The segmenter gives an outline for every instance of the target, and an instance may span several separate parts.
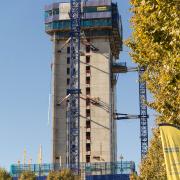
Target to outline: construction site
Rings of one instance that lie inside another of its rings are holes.
[[[141,157],[143,159],[147,152],[148,146],[148,131],[147,118],[148,120],[147,108],[144,103],[146,100],[146,83],[139,80],[139,111],[136,115],[124,114],[117,111],[117,90],[116,86],[119,74],[122,73],[135,72],[139,74],[140,80],[144,71],[143,67],[128,68],[125,62],[120,62],[119,58],[123,49],[123,29],[120,14],[117,3],[110,0],[71,0],[70,2],[54,3],[45,6],[45,31],[50,38],[53,48],[53,59],[51,65],[52,76],[51,87],[51,118],[53,123],[52,136],[52,160],[51,164],[15,164],[11,166],[11,173],[15,180],[24,171],[31,170],[38,176],[45,179],[49,172],[55,170],[59,170],[67,168],[72,170],[76,174],[80,174],[82,179],[93,180],[117,179],[128,180],[130,175],[136,171],[135,164],[132,160],[128,161],[117,161],[117,120],[139,119],[140,123]]]

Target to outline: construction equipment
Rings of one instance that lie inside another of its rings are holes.
[[[80,78],[80,45],[81,15],[81,0],[71,0],[70,3],[70,15],[71,23],[70,21],[71,26],[70,37],[70,83],[69,88],[67,91],[67,95],[71,94],[70,95],[69,99],[68,112],[68,130],[67,128],[68,134],[68,152],[70,153],[67,153],[68,167],[73,171],[78,174],[79,174],[80,168],[80,149],[79,145],[80,127]]]
[[[141,118],[141,115],[136,115],[128,114],[118,113],[114,113],[114,120],[122,120],[135,119],[145,118],[149,118],[148,114],[147,116],[142,116]]]
[[[145,72],[145,68],[143,67],[132,67],[128,68],[126,64],[127,63],[114,63],[112,69],[114,72],[115,73],[121,73],[134,72],[138,72],[139,80],[139,103],[140,113],[139,115],[135,115],[116,113],[114,115],[114,119],[116,120],[135,119],[140,119],[140,129],[141,147],[141,159],[143,159],[147,153],[148,149],[148,119],[149,117],[147,111],[147,104],[146,106],[147,99],[146,86],[146,82],[142,80],[143,73]]]
[[[139,67],[139,98],[140,115],[140,123],[141,145],[141,158],[144,158],[147,153],[148,149],[148,125],[147,116],[148,118],[147,111],[147,105],[145,104],[147,101],[146,84],[146,82],[142,80],[142,76],[145,71],[145,68],[143,67]]]

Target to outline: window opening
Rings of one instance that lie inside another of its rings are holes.
[[[89,140],[91,139],[91,133],[90,132],[86,132],[86,139]]]
[[[86,163],[90,163],[90,155],[86,155]]]
[[[88,97],[86,100],[86,106],[90,106],[90,99]]]
[[[90,143],[87,143],[86,146],[86,151],[91,151],[91,147]]]
[[[90,56],[86,56],[86,62],[87,64],[90,63]]]
[[[70,79],[68,77],[67,81],[67,85],[71,84],[70,83]]]
[[[70,64],[70,57],[67,57],[67,64]]]
[[[91,128],[91,122],[90,121],[86,121],[86,128]]]
[[[86,117],[90,117],[90,109],[86,109]]]
[[[90,66],[86,66],[86,73],[90,73]]]
[[[86,84],[90,84],[90,77],[86,77]]]
[[[87,87],[86,90],[86,95],[90,95],[90,87]]]
[[[67,54],[70,54],[70,47],[67,47]]]
[[[67,75],[71,74],[70,73],[70,68],[67,68]]]
[[[91,47],[90,49],[90,45],[86,45],[86,53],[90,53]]]

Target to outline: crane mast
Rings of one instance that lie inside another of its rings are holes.
[[[136,72],[136,71],[138,72],[139,80],[139,108],[140,112],[139,115],[124,114],[120,113],[115,113],[114,115],[114,119],[117,120],[138,119],[140,120],[140,130],[141,148],[141,159],[143,159],[147,153],[148,149],[148,120],[149,116],[148,115],[146,101],[147,103],[147,101],[146,82],[142,79],[142,77],[145,71],[145,67],[129,67],[129,69],[126,65],[126,63],[116,63],[113,65],[117,68],[117,66],[119,66],[119,71],[118,69],[114,72],[119,73]]]
[[[140,67],[139,70],[139,99],[140,115],[140,129],[141,145],[141,158],[143,159],[147,153],[148,149],[148,122],[147,105],[145,104],[147,101],[146,84],[146,82],[142,80],[142,76],[145,71],[145,69],[144,67]]]
[[[71,6],[70,13],[71,24],[70,39],[70,83],[69,88],[66,93],[70,95],[69,99],[68,112],[68,154],[68,158],[67,156],[68,161],[68,165],[70,169],[76,173],[79,173],[80,165],[80,155],[79,157],[80,151],[79,142],[80,130],[79,132],[80,126],[80,40],[81,18],[81,0],[71,0],[70,3],[70,8]]]

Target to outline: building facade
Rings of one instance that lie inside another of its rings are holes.
[[[81,41],[80,72],[80,87],[81,91],[80,100],[80,162],[90,163],[99,162],[115,162],[117,157],[116,152],[116,123],[114,120],[114,114],[116,111],[116,75],[113,71],[113,64],[115,64],[121,50],[122,42],[120,17],[118,13],[117,5],[110,0],[99,1],[89,0],[82,4],[82,17],[81,28],[82,32]],[[46,32],[50,35],[53,46],[53,59],[51,67],[52,69],[52,109],[53,131],[53,163],[59,163],[66,164],[68,155],[68,139],[67,122],[68,100],[67,90],[69,86],[70,78],[70,47],[69,43],[70,21],[69,15],[70,7],[70,3],[55,3],[45,7],[45,26]]]

